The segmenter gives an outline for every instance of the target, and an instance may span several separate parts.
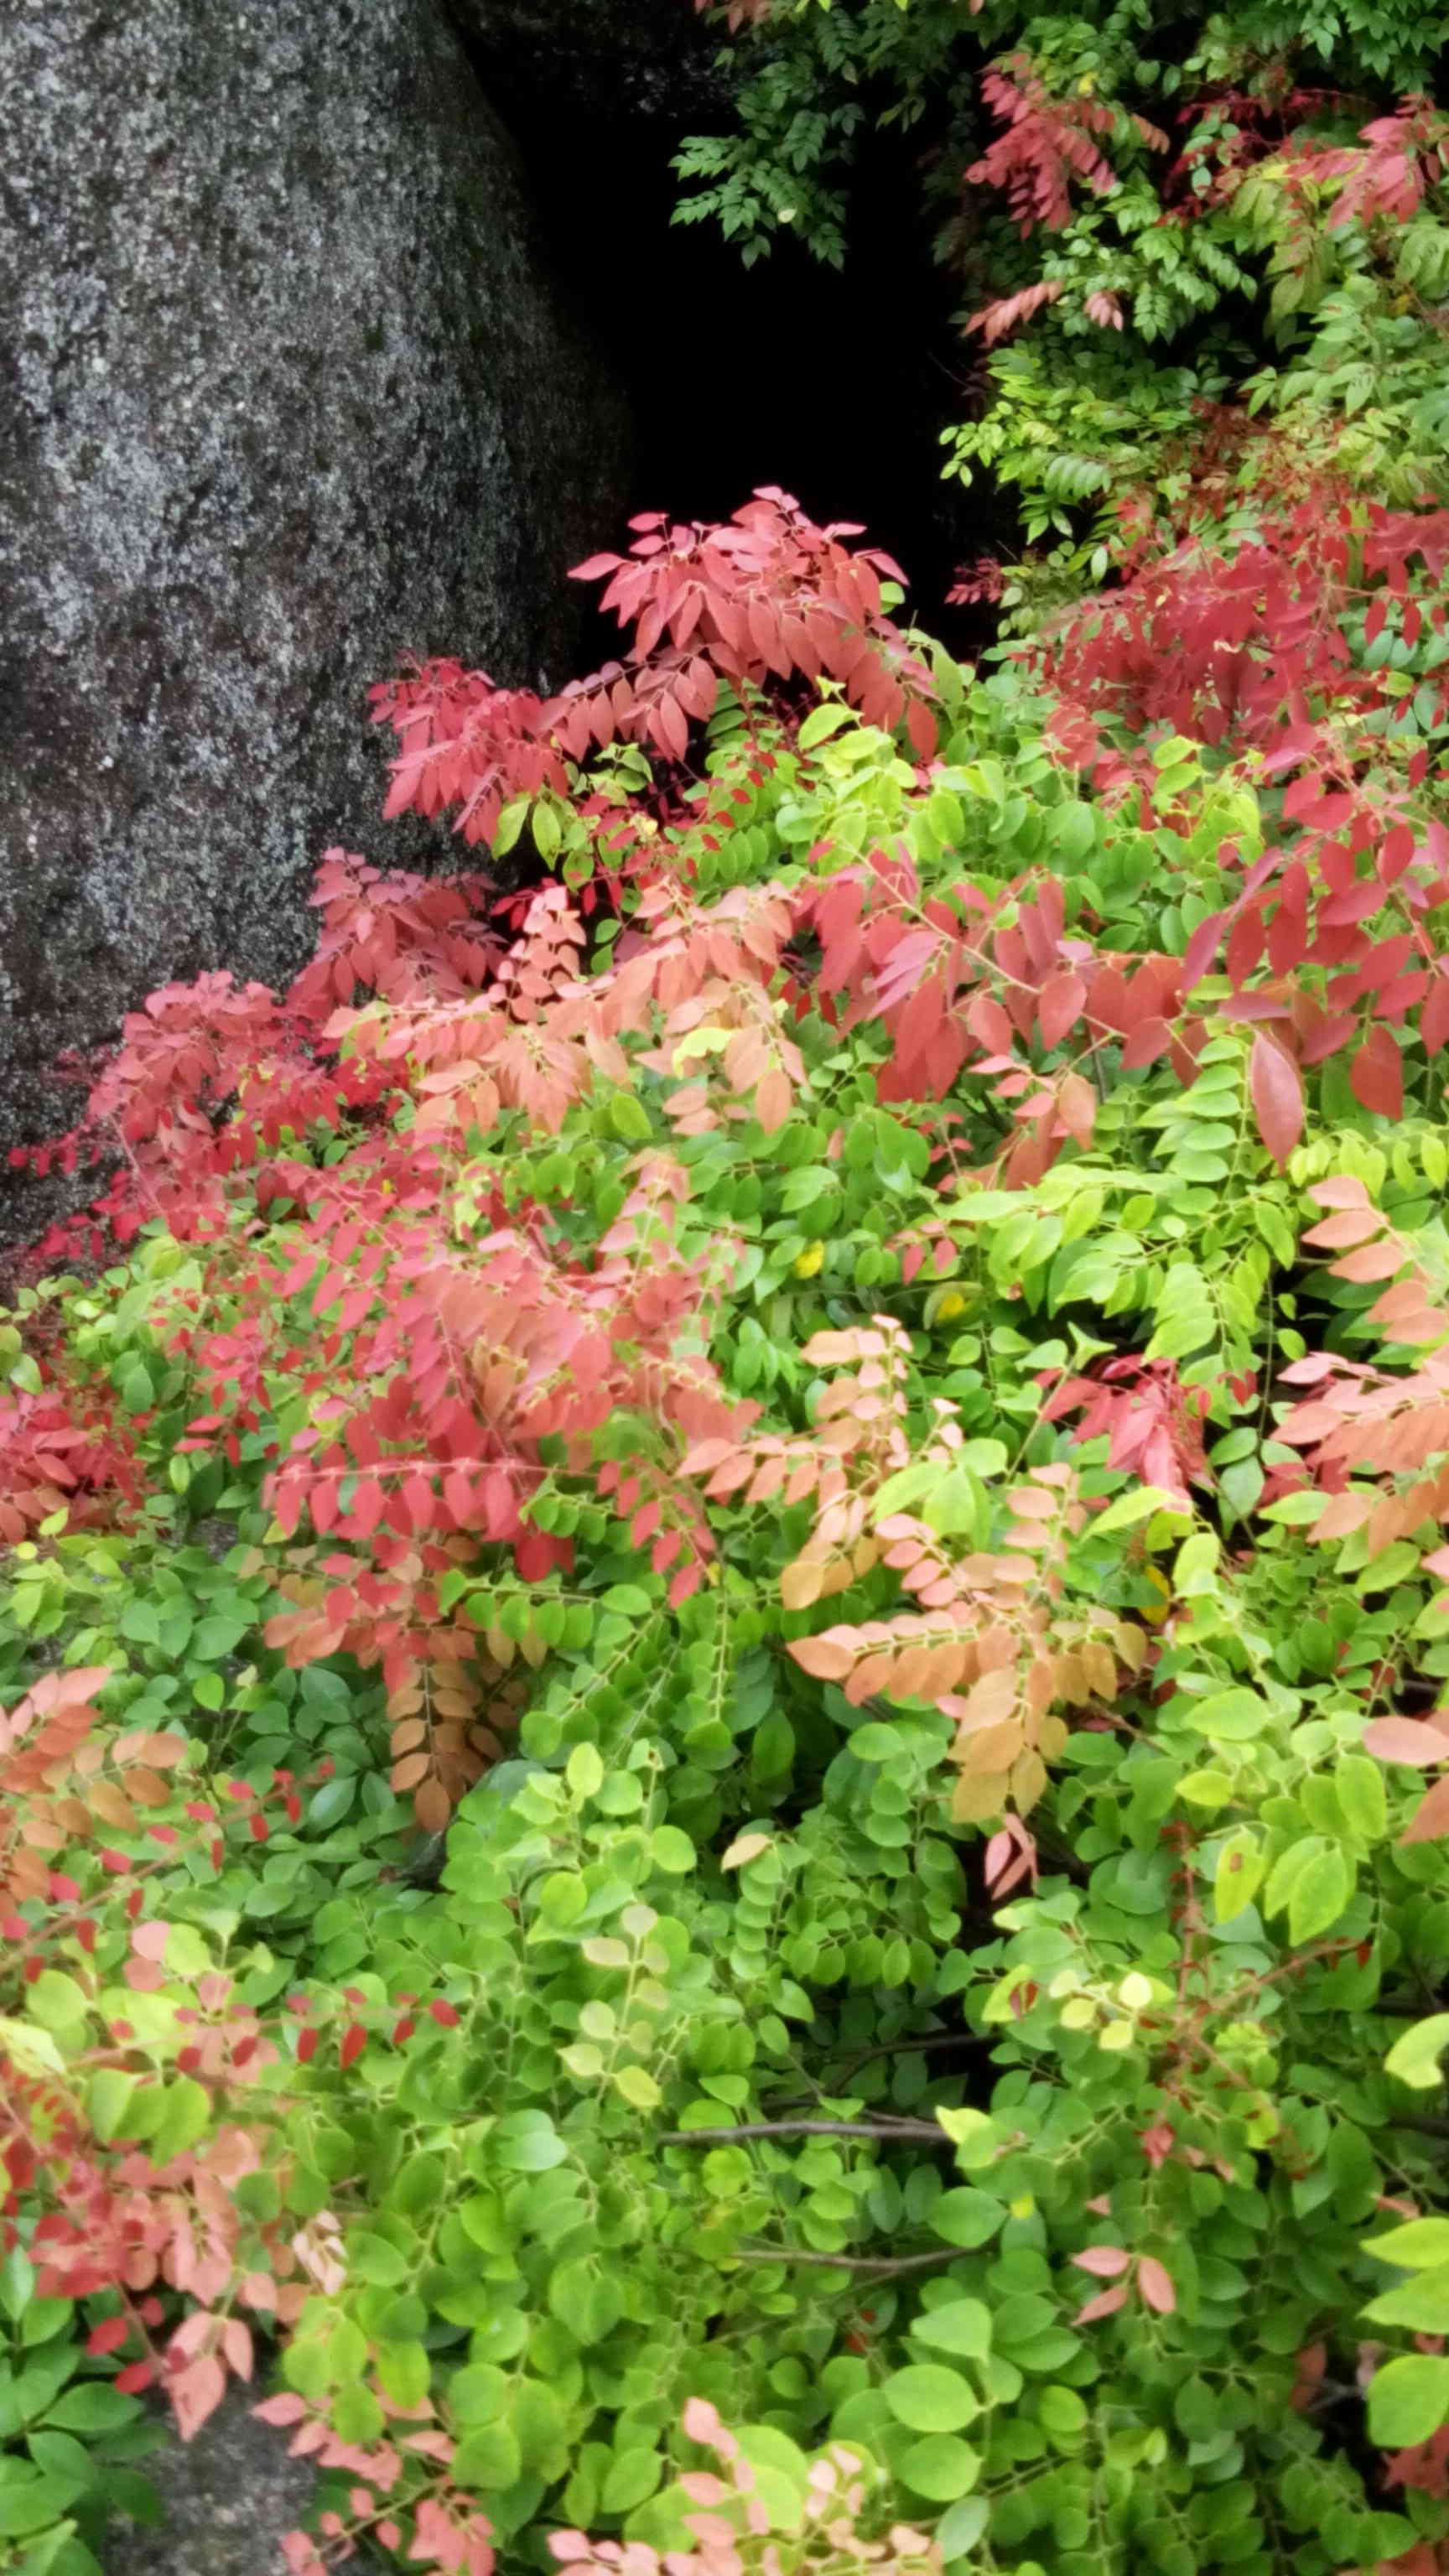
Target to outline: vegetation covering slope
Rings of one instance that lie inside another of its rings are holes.
[[[106,2491],[144,2513],[148,2389],[192,2432],[266,2356],[269,2414],[327,2473],[318,2530],[288,2544],[298,2576],[338,2563],[358,2535],[416,2565],[845,2570],[1080,2576],[1449,2568],[1449,2197],[1442,2182],[1449,1942],[1449,1236],[1449,842],[1442,781],[1449,514],[1401,423],[1382,474],[1330,402],[1311,435],[1275,396],[1185,411],[1170,473],[1147,441],[1018,574],[1007,642],[970,672],[904,624],[897,567],[768,490],[715,530],[640,520],[629,553],[583,566],[621,622],[620,660],[549,702],[435,662],[376,691],[396,752],[390,805],[454,823],[468,869],[420,879],[327,853],[315,959],[285,994],[206,976],[135,1013],[59,1159],[105,1166],[96,1214],[43,1246],[0,1338],[0,2566],[86,2576]],[[1382,196],[1383,136],[1250,157],[1249,178],[1334,150],[1300,203],[1312,259],[1392,260],[1443,182],[1432,110],[1390,113],[1413,204]],[[769,21],[795,69],[889,20],[871,6]],[[1376,10],[1351,77],[1407,81],[1434,50]],[[1180,71],[1201,121],[1226,74],[1203,33]],[[942,17],[891,10],[936,85]],[[986,70],[986,114],[1046,73]]]

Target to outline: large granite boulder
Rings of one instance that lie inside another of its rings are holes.
[[[275,980],[305,953],[309,871],[326,842],[397,849],[378,827],[383,746],[368,726],[364,688],[408,651],[454,651],[512,681],[565,675],[577,610],[565,567],[617,533],[625,423],[604,364],[547,283],[510,143],[488,106],[443,0],[263,0],[224,10],[209,0],[0,0],[0,66],[7,103],[6,223],[0,229],[0,1147],[45,1133],[70,1105],[47,1078],[56,1050],[101,1041],[157,981],[216,965]]]

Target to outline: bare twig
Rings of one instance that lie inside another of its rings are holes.
[[[870,2277],[882,2277],[909,2273],[945,2265],[960,2258],[960,2249],[946,2247],[934,2251],[901,2257],[858,2257],[796,2249],[738,2249],[729,2260],[767,2264],[802,2264],[836,2269]]]
[[[869,2048],[853,2050],[843,2046],[825,2052],[821,2062],[825,2066],[844,2064],[849,2080],[864,2066],[885,2057],[907,2054],[928,2054],[936,2051],[989,2049],[998,2044],[998,2034],[941,2031],[891,2040]],[[774,2108],[784,2111],[797,2103],[818,2100],[833,2090],[849,2089],[845,2086],[830,2087],[820,2081],[813,2081],[811,2091],[777,2098]]]
[[[893,2119],[842,2121],[815,2119],[782,2119],[664,2133],[658,2143],[682,2145],[739,2143],[750,2140],[796,2136],[851,2137],[893,2141],[915,2141],[945,2146],[950,2143],[936,2121]]]

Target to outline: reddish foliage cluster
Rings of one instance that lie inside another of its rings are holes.
[[[988,69],[981,79],[982,98],[1006,129],[964,173],[968,183],[1004,190],[1021,235],[1026,238],[1039,223],[1054,231],[1065,227],[1071,216],[1070,182],[1074,178],[1101,196],[1117,186],[1116,174],[1101,152],[1099,139],[1114,133],[1120,113],[1105,101],[1080,94],[1053,98],[1028,55],[1019,50]],[[1167,137],[1143,118],[1129,119],[1143,141],[1156,149],[1167,149]]]
[[[1213,1481],[1204,1450],[1204,1424],[1210,1401],[1208,1388],[1182,1385],[1175,1362],[1132,1355],[1092,1366],[1086,1375],[1067,1379],[1053,1387],[1042,1407],[1042,1420],[1051,1421],[1078,1414],[1078,1436],[1084,1440],[1107,1435],[1109,1464],[1132,1471],[1140,1481],[1189,1503],[1189,1484],[1210,1485]]]
[[[1417,211],[1429,186],[1449,169],[1449,118],[1424,98],[1403,100],[1395,111],[1362,127],[1358,145],[1330,147],[1315,143],[1310,136],[1292,138],[1285,159],[1284,178],[1300,201],[1305,188],[1341,183],[1327,218],[1329,229],[1340,229],[1353,222],[1406,224]]]
[[[1392,674],[1365,669],[1354,645],[1355,614],[1369,643],[1393,620],[1408,643],[1445,624],[1442,601],[1424,610],[1411,590],[1416,563],[1436,583],[1449,563],[1449,513],[1368,507],[1361,525],[1346,504],[1328,514],[1308,500],[1233,552],[1192,539],[1062,623],[1037,658],[1043,677],[1060,693],[1059,728],[1108,794],[1138,798],[1144,821],[1151,811],[1151,768],[1100,754],[1095,721],[1107,714],[1140,731],[1163,725],[1231,752],[1257,753],[1259,774],[1283,788],[1281,837],[1244,868],[1240,893],[1196,929],[1179,964],[1181,992],[1226,969],[1233,990],[1222,1010],[1265,1031],[1255,1042],[1253,1083],[1262,1134],[1280,1163],[1302,1130],[1301,1068],[1351,1049],[1351,1086],[1364,1107],[1392,1118],[1401,1112],[1404,1080],[1396,1032],[1413,1028],[1431,1053],[1449,1038],[1449,981],[1428,918],[1449,897],[1449,833],[1419,802],[1430,758],[1424,745],[1396,764],[1376,765],[1371,719],[1396,705]]]
[[[47,1381],[38,1391],[0,1388],[0,1457],[4,1463],[4,1483],[0,1490],[0,1545],[13,1544],[29,1536],[56,1512],[65,1510],[71,1529],[113,1526],[141,1501],[143,1483],[131,1438],[108,1387],[59,1387]]]
[[[1278,510],[1267,501],[1257,535],[1237,540],[1193,536],[1141,564],[1118,589],[1081,604],[1057,623],[1039,659],[1042,676],[1066,701],[1117,716],[1137,732],[1161,723],[1217,746],[1272,749],[1296,739],[1300,761],[1312,755],[1301,734],[1311,705],[1359,718],[1395,702],[1388,676],[1362,667],[1349,624],[1354,612],[1366,606],[1365,641],[1375,640],[1397,601],[1406,642],[1416,643],[1426,618],[1413,592],[1414,567],[1436,585],[1449,564],[1449,512],[1370,505],[1360,512],[1321,489]],[[1443,632],[1446,610],[1436,600],[1426,622]]]
[[[882,2541],[866,2541],[858,2526],[866,2494],[859,2457],[837,2443],[811,2468],[802,2510],[791,2516],[788,2558],[775,2543],[775,2519],[741,2443],[708,2402],[695,2397],[683,2409],[685,2435],[714,2452],[721,2471],[686,2471],[679,2483],[696,2511],[685,2518],[694,2546],[660,2554],[647,2543],[596,2541],[580,2531],[555,2532],[549,2541],[557,2562],[588,2576],[685,2576],[783,2576],[787,2564],[802,2576],[872,2569],[880,2576],[940,2576],[940,2551],[932,2540],[910,2526],[895,2525]]]
[[[350,2525],[335,2508],[319,2516],[319,2542],[300,2530],[285,2535],[282,2547],[291,2576],[322,2576],[355,2553],[357,2538],[365,2534],[389,2552],[403,2550],[405,2534],[400,2516],[406,2512],[411,2534],[406,2551],[407,2563],[436,2568],[448,2576],[494,2576],[493,2528],[470,2493],[455,2486],[451,2472],[458,2443],[428,2399],[404,2407],[379,2387],[373,2392],[388,2428],[385,2437],[368,2447],[343,2440],[332,2427],[325,2404],[312,2405],[290,2391],[267,2399],[254,2410],[263,2421],[290,2432],[289,2453],[350,2478]]]
[[[577,568],[575,578],[606,580],[603,602],[635,636],[623,659],[545,701],[526,691],[506,691],[454,662],[435,662],[372,691],[375,719],[392,725],[401,745],[386,813],[458,811],[456,827],[469,843],[491,839],[504,805],[566,787],[566,763],[616,741],[646,743],[674,762],[685,757],[690,724],[712,713],[720,681],[763,689],[799,677],[834,679],[869,721],[891,728],[905,718],[922,754],[935,745],[929,676],[881,606],[881,580],[903,578],[888,556],[844,544],[860,530],[843,524],[817,529],[790,494],[767,486],[724,527],[673,524],[656,512],[631,521],[637,539],[628,558],[599,554]]]
[[[220,2400],[228,2373],[250,2378],[253,2338],[237,2307],[274,2321],[299,2313],[313,2268],[309,2234],[247,2217],[236,2203],[239,2179],[261,2170],[266,2132],[252,2121],[251,2090],[278,2054],[224,1973],[202,1973],[175,2014],[184,2035],[164,2088],[107,1991],[119,1984],[142,1996],[162,1989],[171,1926],[145,1911],[147,1876],[190,1840],[198,1875],[222,1865],[222,1832],[214,1805],[184,1794],[185,1737],[140,1730],[110,1736],[99,1723],[98,1696],[110,1673],[80,1668],[45,1675],[0,1722],[0,1942],[28,1985],[56,1969],[86,2018],[87,2036],[59,2074],[24,2023],[5,2021],[0,2046],[0,2248],[13,2242],[21,2214],[41,2296],[83,2300],[100,2291],[119,2292],[119,2309],[92,2330],[89,2352],[121,2357],[115,2384],[121,2392],[163,2387],[184,2436],[194,2431]],[[189,2090],[196,2113],[189,2134],[158,2155],[142,2142],[154,2127],[142,2114]],[[101,1874],[90,1894],[56,1862],[80,1845],[94,1845]],[[127,1933],[125,1964],[100,1967],[99,1932],[120,1920]],[[257,1819],[258,1800],[243,1786],[232,1808],[242,1831]]]

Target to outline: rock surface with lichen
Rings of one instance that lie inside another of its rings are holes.
[[[606,373],[547,284],[514,157],[441,0],[277,0],[225,11],[182,0],[0,0],[0,49],[10,107],[6,222],[0,234],[0,756],[0,1150],[49,1131],[69,1105],[47,1074],[57,1050],[103,1041],[155,983],[217,966],[273,981],[306,953],[309,872],[327,842],[396,852],[378,825],[383,753],[367,722],[366,685],[410,651],[454,651],[512,681],[559,674],[571,657],[574,611],[563,569],[616,531],[624,420]]]

